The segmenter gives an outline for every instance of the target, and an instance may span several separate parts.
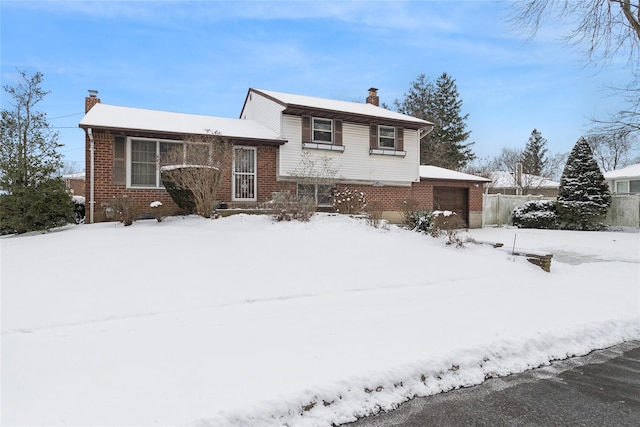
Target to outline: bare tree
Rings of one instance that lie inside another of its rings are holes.
[[[196,213],[206,218],[210,218],[214,210],[217,197],[225,176],[229,176],[233,158],[233,147],[232,143],[218,134],[213,132],[205,135],[186,137],[183,144],[178,144],[163,154],[159,160],[162,173],[163,181],[167,181],[177,188],[189,191],[192,195]]]
[[[606,127],[608,131],[618,132],[623,131],[640,132],[640,0],[523,0],[511,3],[513,12],[510,22],[518,28],[529,32],[531,37],[535,36],[543,21],[555,17],[573,24],[573,29],[565,36],[572,46],[580,46],[585,49],[589,62],[595,63],[602,67],[606,66],[618,55],[627,55],[631,75],[627,87],[612,88],[625,96],[628,107],[613,114],[607,119],[592,118],[592,121]]]
[[[544,185],[546,180],[557,180],[566,160],[567,154],[557,154],[547,157],[544,166],[541,170],[540,174],[518,173],[517,166],[522,160],[524,151],[521,149],[507,148],[503,148],[499,155],[486,163],[477,167],[478,174],[494,180],[499,176],[495,172],[508,172],[511,177],[509,184],[515,187],[525,195],[540,188]],[[494,181],[487,186],[490,188],[495,186]]]
[[[523,0],[512,3],[513,13],[510,22],[519,28],[529,32],[531,37],[535,36],[544,20],[554,17],[570,22],[573,26],[572,31],[565,36],[571,44],[584,46],[590,62],[598,62],[600,58],[603,66],[620,53],[626,53],[635,73],[638,69],[638,59],[640,55],[640,0],[590,0],[586,1],[566,0]]]
[[[635,152],[638,142],[634,135],[627,131],[619,132],[607,132],[593,133],[587,136],[586,139],[593,152],[593,155],[600,168],[605,171],[609,171],[626,166],[631,162],[633,153]]]

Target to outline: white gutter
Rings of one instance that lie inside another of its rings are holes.
[[[89,206],[90,210],[89,219],[89,223],[92,224],[94,223],[94,207],[95,203],[94,196],[94,160],[95,154],[94,139],[91,128],[87,128],[87,133],[89,137],[90,145],[90,191]]]

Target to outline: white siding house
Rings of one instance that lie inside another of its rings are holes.
[[[357,103],[254,89],[249,89],[240,117],[244,119],[254,120],[279,133],[287,142],[280,147],[278,163],[279,179],[286,180],[301,169],[301,161],[304,156],[330,158],[331,168],[336,169],[339,182],[367,185],[377,185],[408,186],[420,180],[419,167],[420,133],[431,129],[431,123],[382,108],[372,103]],[[377,104],[377,97],[374,91],[370,93]],[[308,136],[305,141],[305,131]]]

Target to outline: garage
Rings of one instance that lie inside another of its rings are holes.
[[[469,224],[468,217],[468,188],[460,187],[448,187],[434,186],[433,191],[433,206],[434,210],[448,210],[456,213],[460,218],[464,220],[465,224]]]

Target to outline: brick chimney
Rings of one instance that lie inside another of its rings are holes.
[[[376,105],[374,106],[379,106],[379,98],[377,94],[378,89],[373,87],[369,89],[369,95],[366,99],[366,103],[369,104]]]
[[[94,105],[101,102],[99,98],[97,96],[99,91],[95,90],[88,90],[89,94],[89,96],[85,98],[85,113],[89,111]]]

